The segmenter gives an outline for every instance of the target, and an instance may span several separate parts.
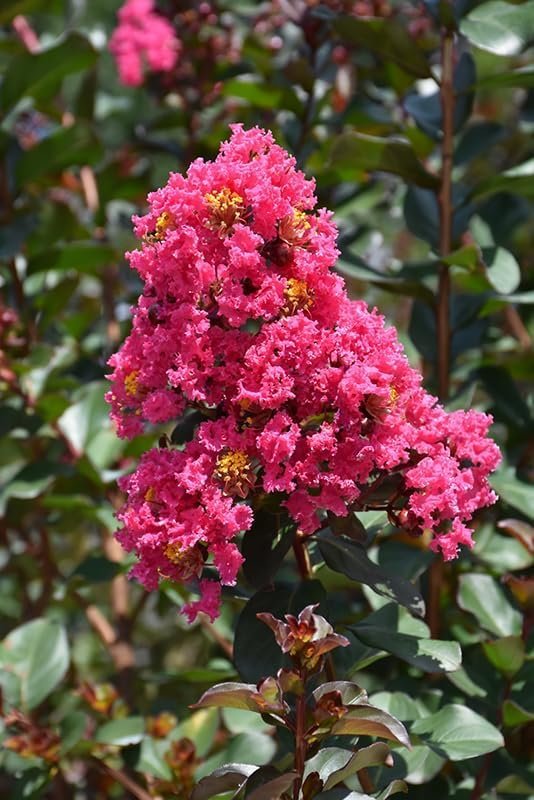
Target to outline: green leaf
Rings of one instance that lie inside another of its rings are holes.
[[[395,794],[402,793],[408,793],[408,788],[406,784],[403,780],[397,779],[388,784],[390,785],[378,795],[378,800],[385,800]]]
[[[318,753],[306,762],[304,773],[304,781],[311,773],[316,772],[323,783],[323,789],[326,791],[332,788],[360,770],[367,767],[383,764],[386,760],[390,751],[386,743],[378,742],[366,747],[362,748],[353,753],[345,749],[334,747],[325,747],[320,749]]]
[[[65,629],[58,623],[48,619],[37,619],[23,625],[11,632],[3,642],[0,652],[0,679],[3,684],[5,676],[9,686],[3,685],[7,701],[14,706],[29,710],[39,705],[63,679],[69,666],[69,648]]]
[[[173,430],[170,438],[173,444],[181,445],[192,440],[198,425],[205,421],[206,417],[201,411],[190,408],[186,408],[185,412]]]
[[[5,487],[0,493],[0,513],[3,513],[7,502],[11,498],[26,500],[32,500],[44,493],[53,483],[58,469],[57,465],[46,461],[38,463],[33,463],[23,467]]]
[[[436,188],[439,183],[438,179],[427,171],[417,157],[411,145],[408,141],[400,139],[388,139],[352,132],[342,134],[335,139],[330,151],[329,164],[343,180],[353,180],[357,171],[380,171],[396,174],[408,182],[426,188]]]
[[[0,10],[0,24],[8,23],[18,15],[21,14],[27,14],[39,10],[40,6],[42,6],[43,0],[3,0]]]
[[[168,764],[165,759],[165,754],[169,749],[169,742],[165,739],[157,739],[147,736],[142,739],[139,759],[136,765],[136,770],[147,773],[166,782],[172,780],[173,774]]]
[[[517,509],[532,520],[534,520],[534,487],[518,479],[515,475],[515,470],[510,467],[501,467],[498,471],[493,474],[490,479],[491,484],[495,490],[506,503]]]
[[[371,268],[359,258],[349,253],[345,253],[343,258],[339,259],[335,269],[348,278],[366,282],[386,291],[395,294],[406,295],[410,297],[418,297],[430,305],[434,302],[434,296],[431,290],[421,280],[418,275],[407,277],[406,273],[401,275],[386,273]],[[433,266],[434,273],[437,268]]]
[[[222,91],[225,97],[236,97],[246,100],[253,107],[261,108],[270,110],[278,108],[282,108],[300,112],[301,105],[294,91],[289,87],[284,88],[271,85],[254,80],[231,79],[224,82]]]
[[[332,21],[332,26],[344,41],[372,51],[387,62],[392,61],[408,73],[420,78],[428,78],[432,75],[427,57],[410,35],[406,27],[396,20],[373,17],[340,16]]]
[[[61,753],[64,754],[68,752],[72,749],[85,737],[88,719],[86,715],[80,711],[72,711],[62,719],[60,725]]]
[[[330,568],[347,576],[352,580],[371,586],[377,593],[405,606],[414,614],[423,617],[425,608],[424,601],[420,594],[410,582],[390,575],[385,572],[373,562],[369,558],[364,548],[356,542],[346,537],[336,536],[328,531],[323,531],[317,537],[320,551],[326,563]]]
[[[290,789],[298,775],[296,772],[288,772],[267,781],[250,792],[246,792],[245,797],[249,800],[277,800],[285,794]],[[257,773],[252,777],[255,778]],[[248,780],[247,787],[248,789]]]
[[[503,637],[521,634],[522,616],[509,602],[504,592],[497,583],[490,575],[479,573],[472,573],[460,576],[458,595],[458,604],[464,610],[472,613],[483,628],[496,636]]]
[[[88,384],[72,395],[73,404],[61,416],[58,421],[58,426],[77,452],[83,453],[85,449],[103,428],[110,428],[109,417],[109,408],[104,399],[104,394],[108,387],[104,382],[95,382]]]
[[[94,739],[99,743],[119,746],[123,747],[141,742],[144,736],[145,724],[143,717],[137,716],[132,716],[113,720],[102,725],[97,730]]]
[[[361,702],[367,702],[368,698],[366,691],[353,682],[349,681],[329,681],[322,684],[313,691],[313,699],[317,702],[326,694],[333,692],[338,692],[341,698],[341,702],[346,706],[355,705]]]
[[[256,588],[261,588],[272,582],[278,568],[281,564],[294,539],[294,526],[287,526],[280,531],[278,530],[280,523],[280,514],[274,514],[261,510],[255,511],[253,525],[244,535],[241,548],[245,561],[243,567],[243,571],[250,584]]]
[[[334,724],[331,730],[331,735],[348,735],[355,736],[364,735],[380,737],[396,741],[408,748],[411,747],[409,736],[403,724],[393,716],[371,705],[365,704],[360,704],[356,706],[351,706],[349,711]]]
[[[460,666],[462,658],[461,649],[457,642],[430,639],[428,631],[425,638],[413,635],[409,635],[397,631],[399,608],[389,603],[381,609],[371,614],[361,622],[349,628],[363,643],[378,650],[383,650],[396,656],[418,668],[431,673],[456,671]]]
[[[257,771],[258,767],[247,764],[228,764],[215,770],[209,775],[201,779],[196,785],[191,796],[191,800],[208,800],[212,797],[229,791],[236,792],[245,784],[248,777]]]
[[[452,266],[461,266],[471,271],[475,270],[483,265],[482,258],[482,253],[477,244],[468,244],[454,251],[447,256],[440,259],[443,262]]]
[[[81,241],[77,242],[69,242],[40,253],[29,260],[28,267],[28,275],[48,270],[72,270],[79,273],[90,274],[98,274],[102,272],[102,268],[111,264],[117,257],[116,252],[113,247],[92,241]]]
[[[273,728],[267,724],[256,713],[245,710],[233,708],[223,708],[221,714],[225,727],[233,734],[244,733],[254,730],[262,732],[267,732]]]
[[[187,716],[179,725],[175,730],[176,737],[189,738],[194,742],[198,756],[203,758],[211,749],[218,729],[220,724],[219,713],[217,709],[211,708],[197,711]]]
[[[77,576],[90,583],[104,583],[110,581],[119,573],[121,568],[119,564],[111,561],[104,556],[94,555],[89,556],[80,563],[73,572],[71,577]]]
[[[503,703],[503,722],[506,727],[516,727],[534,721],[534,713],[525,709],[515,702],[508,699]]]
[[[481,381],[485,390],[493,401],[496,412],[504,417],[507,425],[511,427],[528,429],[532,422],[531,413],[525,398],[508,371],[502,366],[488,364],[479,368],[476,375]]]
[[[483,259],[486,266],[486,274],[489,281],[493,288],[501,294],[510,294],[516,290],[521,282],[521,270],[514,256],[508,251],[501,247],[494,248],[483,248],[482,253]]]
[[[39,101],[50,99],[57,91],[61,82],[65,76],[87,69],[96,62],[97,54],[87,38],[76,32],[71,32],[61,42],[45,50],[35,53],[25,53],[15,56],[9,63],[0,88],[0,104],[3,108],[4,112],[8,110],[24,96],[29,96]]]
[[[520,53],[534,37],[534,4],[533,0],[517,5],[499,0],[493,0],[476,7],[461,23],[461,32],[476,46],[502,56],[511,56]]]
[[[479,183],[473,190],[473,197],[477,199],[488,196],[497,192],[507,192],[519,194],[528,197],[534,196],[534,157],[527,161],[503,172],[491,175]]]
[[[404,750],[397,754],[398,758],[404,762],[406,771],[404,778],[408,784],[418,785],[430,782],[441,770],[443,766],[446,762],[445,758],[439,755],[430,748],[425,745],[416,745],[413,746],[411,751]]]
[[[419,736],[440,755],[455,761],[476,757],[495,750],[504,745],[504,741],[502,735],[498,729],[471,709],[461,705],[447,705],[436,713],[415,721],[410,730]]]
[[[501,72],[481,78],[477,82],[476,89],[515,88],[534,88],[534,67],[530,66],[526,66],[515,70]]]
[[[513,676],[522,667],[525,660],[525,648],[523,640],[520,636],[510,636],[492,641],[483,642],[482,645],[487,658],[499,671],[509,678]]]
[[[17,179],[20,184],[31,181],[35,181],[45,176],[52,175],[74,165],[80,166],[96,162],[103,154],[102,147],[89,127],[78,123],[65,128],[60,128],[31,149],[24,152],[16,165],[16,173]]]
[[[281,701],[281,694],[279,686],[274,678],[267,678],[264,683],[269,685],[270,692],[262,690],[262,685],[248,684],[229,682],[216,685],[206,691],[192,708],[202,708],[213,707],[242,709],[262,714],[267,713],[279,713],[284,707]]]
[[[257,618],[257,613],[268,612],[281,619],[288,611],[291,594],[289,589],[279,587],[273,590],[262,590],[255,595],[247,602],[238,619],[234,639],[234,663],[241,677],[248,681],[258,681],[267,674],[274,675],[284,662],[284,657],[275,641],[273,634],[268,627]],[[253,641],[254,647],[250,646]]]

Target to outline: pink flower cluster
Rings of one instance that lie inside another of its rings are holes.
[[[148,67],[152,71],[170,72],[176,65],[181,49],[181,44],[177,37],[171,24],[163,17],[154,12],[154,0],[127,0],[118,12],[119,23],[110,40],[109,47],[117,62],[120,79],[125,85],[138,86],[143,83],[144,68]]]
[[[265,493],[281,493],[283,505],[301,530],[311,535],[324,525],[325,511],[341,517],[369,502],[373,487],[394,473],[398,479],[388,506],[391,521],[417,535],[427,529],[433,532],[432,548],[448,559],[456,556],[459,544],[472,544],[467,524],[476,510],[496,500],[486,477],[499,464],[499,449],[486,434],[492,419],[476,411],[447,413],[421,386],[421,376],[410,366],[395,332],[376,311],[348,298],[342,279],[332,271],[337,256],[335,227],[327,210],[315,210],[314,183],[295,169],[295,162],[265,131],[236,126],[214,162],[194,161],[185,177],[172,173],[165,187],[149,195],[149,212],[134,223],[143,245],[127,256],[145,284],[134,315],[132,333],[111,360],[113,385],[108,397],[120,435],[129,437],[140,433],[146,424],[175,420],[189,406],[205,417],[184,449],[154,449],[144,455],[135,473],[121,480],[129,499],[120,514],[124,527],[118,534],[122,544],[140,557],[132,573],[150,590],[165,576],[178,582],[201,577],[206,561],[216,566],[221,584],[233,585],[243,559],[235,543],[237,535],[251,527],[255,505]],[[191,618],[200,610],[217,616],[219,582],[202,581],[203,599],[185,609]]]

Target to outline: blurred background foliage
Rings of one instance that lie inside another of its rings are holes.
[[[281,763],[291,744],[273,738],[271,726],[245,711],[187,708],[213,683],[238,677],[255,681],[279,667],[270,632],[258,630],[255,612],[298,610],[311,601],[352,640],[335,667],[367,689],[375,703],[405,721],[415,746],[410,753],[394,749],[394,767],[372,769],[372,791],[380,792],[394,777],[407,779],[410,797],[511,798],[533,795],[534,709],[528,687],[532,674],[534,461],[532,384],[534,129],[534,2],[348,0],[280,0],[269,2],[161,0],[158,7],[175,25],[184,46],[173,74],[150,74],[139,89],[121,86],[107,45],[120,3],[107,0],[2,0],[0,13],[0,682],[3,697],[0,795],[7,798],[189,797],[193,782],[225,762]],[[233,121],[268,127],[316,181],[321,204],[333,209],[340,232],[340,268],[353,295],[379,307],[400,334],[410,360],[422,370],[428,390],[445,394],[448,408],[475,407],[491,412],[505,462],[492,481],[502,500],[477,519],[476,547],[452,564],[432,566],[434,557],[423,544],[393,529],[380,513],[359,515],[369,556],[383,571],[365,584],[365,563],[341,564],[329,547],[312,552],[315,579],[300,582],[292,557],[259,537],[250,562],[266,564],[264,570],[249,569],[238,592],[228,592],[220,620],[189,626],[178,612],[187,592],[171,583],[150,596],[126,578],[130,563],[113,539],[119,497],[115,482],[164,431],[123,442],[111,430],[104,401],[106,362],[129,330],[129,308],[140,289],[122,254],[135,245],[130,217],[143,209],[147,193],[198,156],[213,158]],[[444,38],[455,39],[451,252],[439,248],[443,222],[438,200],[444,125],[439,79]],[[451,361],[446,392],[439,386],[436,317],[443,263],[451,283]],[[427,602],[427,625],[379,594],[386,573],[423,594]],[[488,734],[491,746],[472,747]],[[443,640],[439,653],[428,634]],[[276,572],[276,589],[265,590]]]

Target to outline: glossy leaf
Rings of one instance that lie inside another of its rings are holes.
[[[362,735],[375,736],[396,741],[409,748],[411,747],[409,736],[405,728],[399,720],[387,713],[370,705],[363,704],[353,707],[332,726],[331,735],[350,735],[355,736]]]
[[[288,609],[291,594],[289,589],[279,588],[274,590],[264,590],[259,592],[250,599],[239,616],[235,632],[234,647],[234,661],[240,676],[246,680],[256,681],[268,674],[274,675],[283,664],[285,660],[269,628],[257,618],[257,613],[268,612],[281,619]],[[254,648],[250,647],[250,641],[254,641]]]
[[[145,729],[145,722],[142,716],[131,716],[112,720],[100,726],[95,733],[95,741],[102,744],[114,745],[123,747],[141,742],[143,738]]]
[[[69,648],[65,629],[58,623],[48,619],[37,619],[21,626],[12,631],[2,643],[0,651],[0,680],[3,686],[6,699],[11,705],[29,710],[35,708],[55,689],[65,676],[69,665]]]
[[[215,770],[209,775],[201,779],[194,788],[191,796],[191,800],[209,800],[212,796],[224,793],[230,791],[237,791],[244,785],[248,777],[254,773],[258,768],[255,766],[247,764],[228,764]]]
[[[207,690],[198,701],[191,707],[198,708],[214,707],[225,708],[236,708],[261,713],[276,712],[281,710],[280,702],[275,697],[270,699],[262,694],[256,685],[229,682],[227,683],[219,684]]]
[[[88,68],[96,61],[97,53],[87,39],[79,33],[72,32],[59,43],[45,50],[35,53],[24,53],[12,59],[5,74],[0,91],[0,104],[5,112],[19,101],[23,95],[39,100],[48,99],[56,92],[61,81],[66,76]]]
[[[66,128],[61,128],[40,142],[33,148],[23,153],[16,166],[16,173],[19,183],[23,184],[28,181],[35,181],[48,178],[55,172],[60,172],[68,167],[92,164],[102,156],[102,147],[89,127],[78,123]]]
[[[398,607],[388,605],[365,618],[362,622],[349,628],[364,643],[378,650],[383,650],[394,655],[426,672],[449,672],[457,670],[461,664],[461,650],[458,642],[436,640],[425,637],[408,635],[397,630],[397,623]]]
[[[395,21],[376,17],[370,17],[342,16],[332,22],[332,26],[344,41],[370,50],[382,58],[392,61],[407,72],[421,78],[429,78],[431,74],[427,58],[423,52],[417,47],[402,24]]]
[[[424,614],[424,602],[421,596],[410,582],[390,575],[386,573],[370,560],[365,550],[361,545],[346,537],[336,536],[326,530],[318,536],[319,548],[326,563],[330,568],[345,575],[353,580],[371,586],[377,593],[405,606],[413,613],[420,616]]]
[[[491,641],[485,642],[482,645],[487,658],[496,668],[506,676],[510,678],[521,668],[525,660],[525,648],[523,640],[520,636],[509,636],[503,638]]]
[[[320,749],[318,753],[306,762],[304,774],[304,779],[315,771],[323,784],[323,790],[327,791],[357,772],[361,769],[382,764],[386,761],[390,751],[386,744],[378,742],[366,747],[360,748],[354,754],[347,750],[335,747],[325,747]]]
[[[534,719],[534,711],[528,711],[512,700],[506,700],[503,705],[503,722],[506,727],[516,727],[525,724],[531,723]]]
[[[445,756],[454,761],[458,761],[479,756],[497,749],[503,746],[504,742],[502,735],[495,726],[469,708],[461,705],[447,705],[436,713],[415,721],[411,728],[411,732],[418,735],[440,755]]]
[[[491,633],[503,637],[517,635],[521,633],[521,615],[508,600],[504,592],[492,577],[486,574],[478,573],[461,575],[458,593],[458,603],[463,610],[468,611],[475,616],[480,625]]]
[[[245,796],[248,800],[277,800],[286,792],[290,790],[298,776],[297,772],[288,772],[267,781],[250,792],[246,791]]]
[[[388,172],[398,175],[408,182],[427,188],[437,188],[437,178],[425,170],[408,141],[393,139],[387,139],[356,133],[344,133],[335,140],[330,152],[330,164],[339,176],[346,180],[352,179],[356,170]]]
[[[502,56],[511,56],[520,52],[534,37],[534,2],[529,0],[523,4],[516,5],[499,0],[493,0],[482,4],[471,11],[461,24],[461,31],[472,43],[481,48]]]
[[[281,515],[260,510],[255,512],[252,527],[244,534],[242,546],[242,553],[245,559],[243,569],[246,579],[256,588],[261,588],[272,582],[277,571],[292,544],[294,537],[294,526],[283,527],[279,530]]]

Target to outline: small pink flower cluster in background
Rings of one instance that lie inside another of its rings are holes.
[[[486,435],[492,418],[475,411],[447,413],[421,386],[421,376],[410,366],[395,332],[376,311],[348,298],[343,280],[332,271],[337,257],[336,230],[328,210],[315,210],[314,182],[295,169],[295,160],[273,141],[271,133],[235,125],[214,162],[193,161],[186,176],[172,173],[166,186],[149,195],[149,213],[135,220],[136,232],[144,244],[127,256],[145,284],[134,314],[133,329],[120,351],[111,358],[112,388],[107,397],[121,436],[136,436],[147,423],[169,423],[191,407],[205,418],[184,448],[155,448],[144,455],[136,471],[120,481],[129,498],[119,515],[124,526],[117,536],[125,548],[140,557],[132,573],[150,590],[163,578],[184,582],[201,577],[205,562],[215,565],[222,585],[233,585],[243,559],[234,539],[253,524],[254,506],[268,493],[276,493],[301,531],[310,535],[323,526],[325,511],[343,517],[367,500],[371,485],[394,473],[399,478],[388,508],[393,523],[417,536],[427,529],[433,532],[432,548],[448,559],[455,557],[460,544],[472,545],[468,523],[476,510],[496,501],[486,476],[499,464],[499,449]],[[185,608],[191,619],[202,609],[213,619],[218,613],[220,583],[204,579],[201,600]]]
[[[171,24],[164,17],[154,12],[154,0],[127,0],[118,12],[119,24],[112,35],[109,46],[117,62],[120,79],[125,85],[138,86],[143,83],[145,67],[157,72],[169,72],[175,67],[181,50],[181,44]]]

